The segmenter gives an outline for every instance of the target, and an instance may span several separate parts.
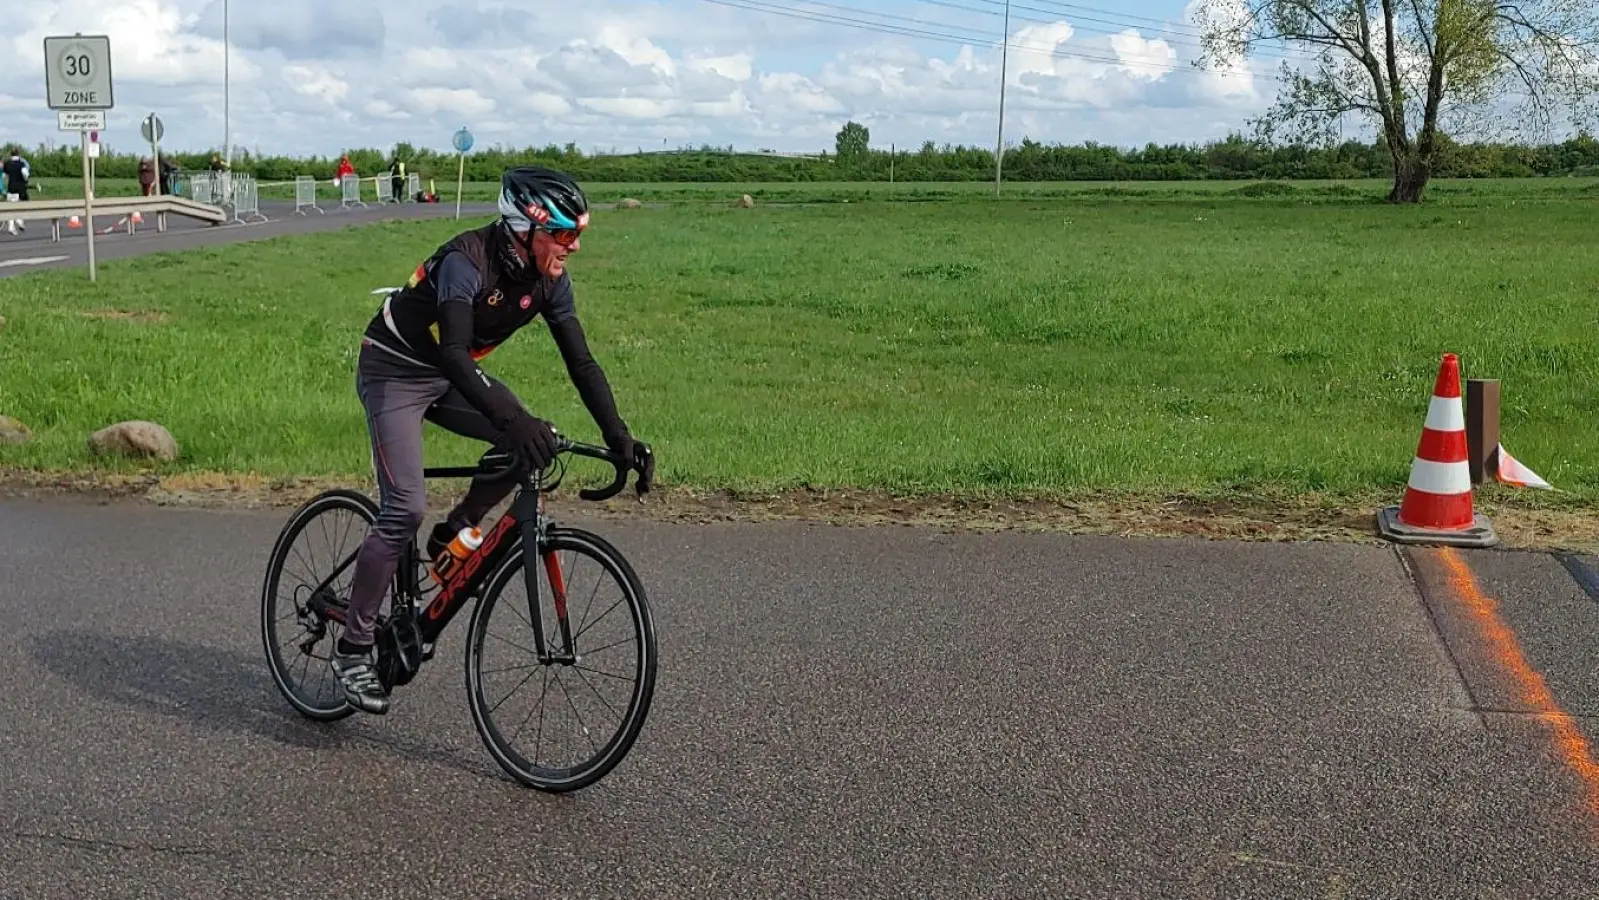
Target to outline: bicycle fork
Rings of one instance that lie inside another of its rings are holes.
[[[541,497],[535,514],[522,520],[524,555],[523,568],[529,604],[529,619],[533,627],[537,660],[543,665],[558,664],[569,666],[576,664],[580,660],[575,651],[568,614],[566,585],[563,571],[555,551],[546,549],[543,539],[545,522]],[[540,564],[549,580],[554,608],[558,622],[561,653],[552,652],[546,641],[540,602],[542,593],[539,583]],[[532,560],[532,556],[540,557],[537,564]]]

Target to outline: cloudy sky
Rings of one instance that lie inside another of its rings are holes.
[[[138,141],[138,121],[151,110],[163,117],[169,144],[192,150],[220,147],[224,139],[224,58],[230,66],[232,140],[264,153],[335,154],[346,146],[390,147],[398,140],[447,150],[452,131],[466,124],[481,145],[566,143],[619,152],[703,144],[806,152],[830,147],[841,124],[852,118],[870,127],[873,146],[917,147],[924,140],[992,146],[997,118],[1003,0],[593,0],[588,4],[524,0],[230,0],[227,44],[223,39],[223,0],[30,0],[7,9],[0,45],[0,141],[66,142],[45,99],[43,37],[78,32],[111,36],[116,103],[102,141],[127,147]],[[1188,62],[1200,52],[1190,0],[1013,0],[1005,116],[1007,139],[1128,144],[1220,138],[1271,102],[1280,55],[1257,57],[1248,70],[1228,74],[1193,71]]]

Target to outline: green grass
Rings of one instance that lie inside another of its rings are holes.
[[[596,203],[607,204],[629,197],[648,202],[727,204],[745,193],[766,203],[832,203],[878,201],[925,202],[993,197],[993,182],[972,182],[905,182],[627,183],[585,182],[585,189]],[[1002,188],[1002,199],[1020,200],[1104,198],[1189,201],[1222,198],[1285,200],[1336,205],[1382,201],[1391,185],[1386,180],[1363,180],[1050,182],[1006,182]],[[1489,200],[1599,199],[1599,177],[1508,179],[1436,179],[1429,186],[1429,199],[1435,204]],[[82,197],[81,178],[42,178],[33,183],[35,200]],[[97,197],[136,196],[141,192],[135,179],[96,179]],[[499,186],[491,182],[468,182],[461,187],[463,202],[493,202]],[[292,183],[268,181],[260,190],[262,200],[293,201],[296,192]],[[318,184],[318,199],[325,206],[338,203],[341,193],[326,179]],[[454,203],[457,185],[452,177],[434,180],[442,202]],[[362,198],[372,203],[373,184],[364,181]]]
[[[1480,196],[1422,208],[1217,195],[1206,199],[1102,197],[768,206],[745,210],[705,203],[602,214],[572,266],[585,327],[635,432],[658,446],[665,482],[711,488],[857,487],[916,492],[1275,491],[1352,494],[1403,489],[1441,353],[1461,353],[1466,376],[1502,379],[1506,448],[1584,505],[1599,497],[1595,329],[1599,299],[1594,254],[1599,195],[1568,201],[1530,197],[1500,185]],[[458,224],[453,221],[395,224],[105,263],[94,286],[81,269],[0,279],[0,409],[36,430],[33,444],[0,447],[0,466],[114,468],[89,456],[84,437],[112,421],[148,417],[169,426],[185,450],[172,469],[367,477],[370,457],[352,378],[358,336],[376,306],[370,289],[396,283]],[[584,439],[596,436],[541,325],[485,361],[535,409]],[[429,427],[429,462],[470,462],[478,448]],[[161,321],[85,317],[103,309],[166,313]]]

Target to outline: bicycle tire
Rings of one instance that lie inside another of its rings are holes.
[[[287,666],[283,660],[278,642],[274,640],[276,621],[273,612],[277,604],[277,591],[283,568],[293,541],[318,515],[337,510],[353,510],[371,526],[377,520],[378,506],[370,497],[357,491],[346,489],[333,489],[319,494],[306,502],[292,514],[281,531],[272,550],[262,588],[260,625],[263,649],[275,684],[288,703],[304,717],[318,721],[334,721],[342,719],[356,712],[335,682],[334,701],[327,705],[316,705],[302,699],[289,684]]]
[[[468,703],[475,728],[491,756],[510,775],[524,785],[550,793],[563,793],[588,787],[607,775],[628,755],[639,735],[652,705],[657,663],[657,643],[646,592],[630,563],[615,547],[593,532],[568,526],[550,526],[540,552],[572,550],[596,560],[610,577],[622,588],[639,648],[639,658],[634,670],[637,677],[622,724],[595,756],[578,766],[551,769],[535,768],[506,741],[490,719],[483,694],[481,667],[487,624],[501,594],[513,578],[522,579],[526,555],[526,545],[519,545],[499,568],[472,613],[464,658]]]

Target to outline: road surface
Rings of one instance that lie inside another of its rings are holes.
[[[95,233],[96,263],[155,252],[164,252],[285,235],[337,229],[395,219],[454,218],[455,203],[370,205],[367,209],[340,210],[336,204],[324,207],[325,214],[296,215],[293,202],[261,201],[260,208],[269,219],[266,223],[213,225],[181,216],[169,215],[167,232],[158,232],[153,218],[138,226],[133,235],[120,228],[110,234]],[[13,237],[0,226],[0,278],[48,268],[86,268],[88,243],[85,230],[68,230],[63,222],[63,240],[52,242],[47,222],[29,222],[25,231]],[[476,217],[494,212],[492,203],[462,203],[461,216]],[[116,223],[116,217],[96,216],[95,223],[101,230]],[[0,223],[3,219],[4,204],[0,204]]]
[[[263,662],[257,623],[260,574],[285,512],[182,509],[73,499],[0,499],[0,683],[0,898],[72,898],[986,897],[1167,898],[1599,897],[1599,679],[1595,679],[1599,605],[1572,576],[1594,562],[1527,553],[1030,535],[954,534],[911,528],[599,522],[646,578],[660,633],[660,680],[654,709],[634,753],[603,783],[574,795],[550,797],[514,785],[483,751],[464,705],[461,620],[391,714],[322,725],[300,719],[277,695]]]

